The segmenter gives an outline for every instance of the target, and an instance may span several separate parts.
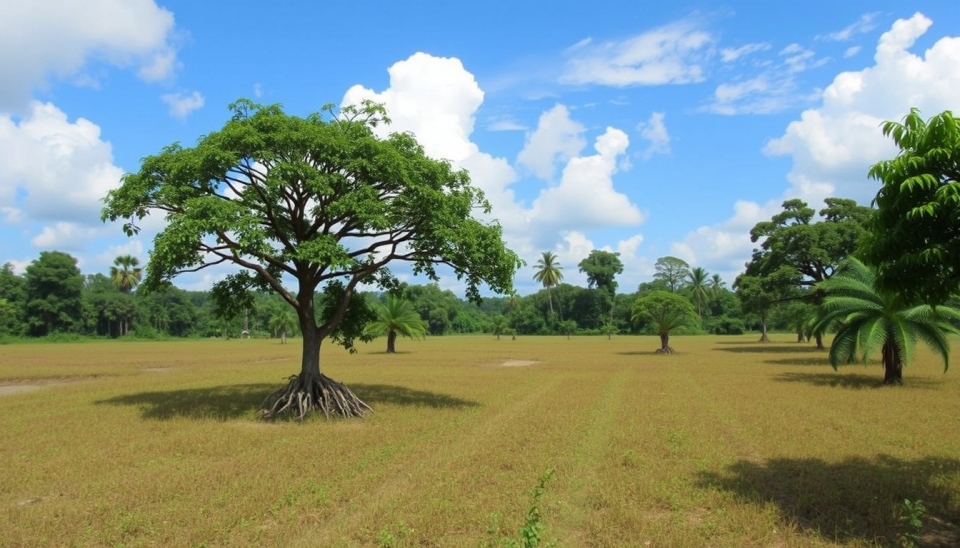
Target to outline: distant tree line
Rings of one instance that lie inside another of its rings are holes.
[[[214,294],[209,291],[187,291],[171,285],[148,292],[139,287],[143,269],[134,257],[120,256],[107,273],[84,273],[78,268],[76,259],[63,251],[44,251],[18,275],[9,262],[0,267],[0,337],[40,337],[66,334],[109,338],[132,337],[151,339],[167,337],[298,337],[299,327],[282,298],[273,292],[255,292],[248,305],[227,315],[218,314]],[[588,288],[561,282],[563,276],[547,275],[544,279],[553,282],[534,294],[486,297],[479,306],[435,284],[401,284],[392,294],[407,303],[423,322],[426,335],[436,336],[461,333],[489,333],[498,335],[657,334],[657,328],[644,316],[635,314],[634,305],[638,298],[656,291],[668,291],[687,299],[697,312],[697,319],[675,332],[736,334],[760,325],[760,315],[745,314],[738,298],[719,277],[671,256],[658,259],[653,281],[641,284],[634,292],[617,293],[616,276],[623,268],[616,253],[595,251],[579,265],[588,277]],[[361,292],[358,297],[383,306],[388,305],[388,293]],[[772,329],[790,329],[790,319],[775,317]],[[562,269],[551,253],[546,263],[551,268]]]

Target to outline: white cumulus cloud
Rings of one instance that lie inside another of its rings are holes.
[[[205,100],[204,96],[197,91],[187,95],[176,93],[166,94],[161,96],[161,100],[168,105],[170,115],[179,119],[184,119],[192,112],[204,106]]]
[[[654,154],[669,154],[671,150],[670,145],[670,137],[664,122],[665,117],[665,113],[661,112],[654,112],[648,121],[639,123],[637,128],[642,138],[649,142],[647,148],[640,154],[644,159],[648,159]]]
[[[153,0],[92,0],[81,2],[70,0],[31,0],[27,2],[8,2],[0,19],[0,51],[5,52],[0,58],[0,111],[21,111],[28,107],[32,91],[47,85],[53,80],[62,80],[79,74],[88,62],[97,61],[119,66],[137,66],[142,78],[152,81],[165,79],[175,70],[177,63],[171,36],[174,28],[174,18],[171,12],[158,6]]]
[[[524,147],[518,155],[517,163],[529,169],[538,177],[545,180],[552,180],[557,162],[565,162],[579,153],[587,145],[583,135],[585,129],[583,125],[571,119],[568,107],[558,104],[542,114],[535,130],[527,134]]]

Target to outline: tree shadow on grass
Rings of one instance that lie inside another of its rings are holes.
[[[259,416],[258,411],[268,395],[281,388],[283,384],[255,384],[233,385],[161,391],[140,392],[97,401],[97,404],[139,407],[143,419],[166,420],[178,418],[203,419],[221,421],[245,417],[254,418]],[[348,384],[349,388],[361,399],[375,409],[377,404],[386,404],[440,408],[459,408],[478,406],[476,402],[465,400],[442,394],[416,390],[400,386],[388,385]]]
[[[942,382],[936,380],[924,378],[905,378],[902,387],[883,385],[882,370],[878,373],[873,375],[865,374],[857,374],[833,372],[817,373],[803,373],[789,372],[778,375],[773,379],[782,382],[792,382],[805,383],[817,386],[823,386],[853,389],[900,388],[917,388],[930,389],[938,387]]]
[[[779,365],[808,366],[823,366],[830,367],[830,363],[828,357],[822,355],[815,357],[774,359],[764,360],[764,363]]]
[[[884,546],[899,545],[899,535],[909,532],[900,521],[905,512],[904,500],[922,501],[928,512],[922,516],[921,546],[960,546],[960,506],[954,494],[960,486],[960,460],[932,457],[907,462],[884,454],[871,459],[856,456],[834,464],[818,459],[774,459],[762,464],[749,461],[738,461],[721,472],[701,471],[698,475],[697,487],[730,492],[742,501],[760,506],[771,504],[776,506],[785,522],[796,524],[800,531],[841,543],[861,543]]]
[[[817,350],[815,346],[812,346],[805,343],[798,343],[795,345],[776,345],[769,343],[758,343],[747,346],[742,345],[717,348],[721,351],[736,353],[767,353],[771,354],[782,353],[818,353],[822,354],[823,351]]]

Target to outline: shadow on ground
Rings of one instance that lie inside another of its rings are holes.
[[[918,388],[931,389],[942,385],[941,381],[925,378],[914,378],[904,377],[902,387],[883,385],[883,373],[882,369],[877,368],[877,372],[873,374],[854,374],[837,372],[809,373],[788,372],[775,376],[774,380],[782,382],[793,382],[810,384],[816,386],[824,386],[854,389],[888,388],[892,389],[905,388]]]
[[[282,387],[278,384],[257,383],[253,384],[221,386],[161,391],[140,392],[97,401],[97,404],[139,407],[143,419],[166,420],[177,418],[209,419],[222,421],[245,417],[258,417],[258,411],[268,395]],[[442,394],[416,390],[401,386],[374,384],[348,384],[349,388],[360,398],[376,410],[376,404],[385,404],[439,408],[459,408],[478,406],[476,402],[465,400]]]
[[[697,487],[730,492],[742,501],[760,506],[771,504],[776,505],[785,523],[795,523],[802,532],[844,544],[851,543],[884,546],[900,545],[901,535],[909,531],[900,519],[905,513],[904,500],[922,501],[926,508],[920,532],[922,546],[960,546],[960,506],[954,494],[960,486],[960,460],[932,457],[911,461],[880,455],[872,459],[856,457],[833,463],[817,459],[774,459],[762,464],[749,461],[738,461],[721,472],[699,472]]]
[[[718,350],[726,352],[739,353],[805,353],[825,355],[822,350],[817,350],[816,347],[805,343],[800,343],[793,345],[789,345],[762,343],[759,342],[753,345],[743,346],[745,345],[735,346],[719,347]]]
[[[762,362],[777,365],[806,366],[811,366],[830,367],[829,358],[825,355],[822,354],[815,357],[774,359],[769,359]]]

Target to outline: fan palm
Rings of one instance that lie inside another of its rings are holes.
[[[827,292],[814,330],[823,330],[832,325],[839,325],[829,352],[830,362],[835,368],[842,363],[850,363],[859,359],[866,362],[871,354],[879,348],[884,369],[884,384],[902,384],[902,367],[911,361],[917,340],[923,341],[943,359],[945,372],[948,367],[950,347],[946,335],[960,333],[950,322],[960,320],[960,310],[947,306],[934,307],[927,305],[906,306],[898,295],[877,289],[875,272],[855,258],[849,258],[838,273],[818,286]]]
[[[395,353],[395,343],[398,334],[412,338],[421,338],[425,336],[428,326],[414,309],[409,301],[393,296],[388,296],[385,305],[377,307],[376,319],[367,325],[366,329],[367,333],[373,336],[387,334],[387,353]]]
[[[562,267],[557,264],[557,258],[555,254],[549,251],[544,251],[541,256],[536,265],[537,269],[534,275],[534,280],[541,283],[548,292],[548,301],[551,314],[553,313],[551,288],[557,286],[563,278]]]
[[[709,283],[710,290],[713,297],[717,297],[722,291],[724,289],[725,283],[720,275],[715,273],[712,276]]]
[[[110,269],[110,277],[114,285],[123,293],[129,293],[138,285],[142,277],[142,268],[139,267],[139,259],[130,255],[120,255],[114,261],[114,265]]]

